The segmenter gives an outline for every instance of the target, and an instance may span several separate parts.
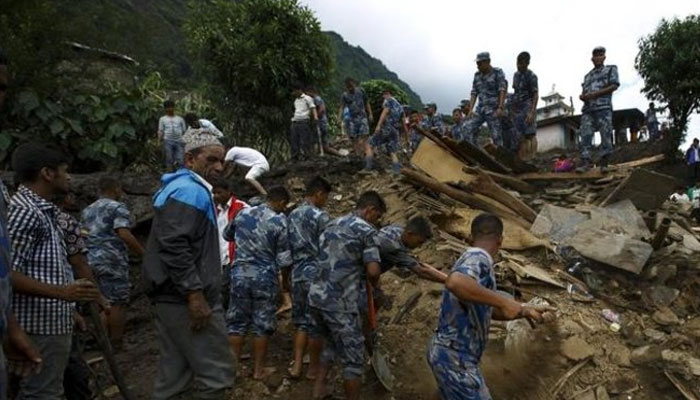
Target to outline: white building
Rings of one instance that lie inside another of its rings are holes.
[[[579,123],[573,115],[574,111],[573,105],[564,103],[565,97],[558,93],[553,85],[551,92],[540,98],[545,102],[544,106],[537,109],[537,132],[538,152],[544,152],[559,148],[560,149],[570,149],[574,147],[576,142],[576,135]]]

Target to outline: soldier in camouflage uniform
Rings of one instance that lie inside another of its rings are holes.
[[[500,119],[504,148],[514,154],[517,154],[520,145],[521,137],[518,131],[515,127],[513,118],[514,114],[512,107],[514,96],[511,92],[506,95],[505,109],[503,117]]]
[[[370,170],[374,168],[374,151],[378,150],[382,150],[389,154],[392,160],[392,171],[396,174],[400,173],[401,166],[399,162],[397,154],[400,148],[400,132],[406,132],[407,130],[404,119],[404,113],[402,105],[395,99],[390,89],[385,89],[382,94],[383,98],[382,112],[376,127],[374,134],[370,139],[365,148],[365,169]]]
[[[594,132],[599,130],[601,138],[601,147],[599,164],[602,170],[607,169],[608,159],[612,151],[612,116],[613,112],[612,103],[612,94],[620,85],[617,67],[613,65],[604,65],[606,51],[604,47],[597,47],[593,49],[592,61],[595,67],[587,73],[582,84],[582,93],[579,97],[584,103],[581,120],[580,135],[581,156],[583,165],[578,171],[585,171],[591,166],[591,150]]]
[[[353,143],[355,154],[358,156],[364,152],[366,138],[369,133],[369,125],[373,120],[372,110],[367,96],[363,89],[357,86],[357,82],[352,78],[346,78],[345,83],[346,91],[342,94],[339,115],[339,120],[343,121],[343,110],[347,107],[349,114],[349,118],[347,122],[347,133]]]
[[[538,100],[538,77],[529,69],[530,55],[528,52],[521,52],[517,58],[517,70],[514,74],[513,79],[513,83],[514,95],[509,109],[512,113],[511,119],[517,135],[520,139],[520,146],[514,150],[519,152],[522,159],[529,159],[535,156],[537,143],[536,138],[536,112]]]
[[[297,330],[294,342],[294,362],[289,372],[293,378],[297,378],[301,375],[303,364],[303,356],[308,343],[310,363],[307,378],[314,379],[318,371],[322,343],[317,332],[313,331],[313,326],[308,301],[309,288],[318,273],[319,240],[321,234],[330,220],[330,216],[322,208],[326,205],[331,189],[330,183],[321,177],[316,177],[307,184],[305,201],[298,206],[288,217],[289,231],[289,241],[294,263],[291,274],[292,282],[292,320]]]
[[[491,317],[505,321],[524,317],[539,322],[544,321],[543,312],[553,310],[547,306],[537,306],[523,305],[510,298],[501,295],[496,292],[496,280],[493,268],[493,258],[499,251],[502,241],[503,225],[498,217],[488,214],[483,214],[474,219],[471,226],[471,232],[474,247],[467,249],[455,264],[445,283],[437,330],[427,348],[427,358],[443,400],[490,400],[491,398],[482,376],[479,364],[487,342]]]
[[[503,142],[500,119],[504,114],[504,106],[507,84],[504,73],[500,68],[492,67],[490,63],[490,54],[487,52],[478,53],[476,60],[478,69],[474,76],[472,86],[470,103],[472,107],[466,118],[469,120],[467,137],[471,137],[475,139],[482,124],[486,122],[491,132],[491,138],[494,144],[502,146]],[[474,109],[474,105],[478,99],[476,109]]]
[[[88,262],[93,270],[101,292],[111,304],[111,308],[107,318],[107,326],[110,337],[117,347],[121,344],[126,322],[125,309],[129,299],[131,283],[129,277],[129,247],[138,255],[143,255],[144,249],[131,232],[132,220],[127,206],[119,201],[123,194],[120,182],[112,177],[102,177],[98,183],[100,194],[100,198],[83,210],[81,218],[83,227],[87,233]]]
[[[422,120],[421,124],[421,128],[425,130],[441,136],[445,136],[445,128],[442,120],[438,114],[437,116],[437,105],[434,103],[428,103],[425,107],[425,111],[426,113]]]
[[[454,124],[451,129],[451,137],[456,141],[460,142],[465,140],[473,143],[473,138],[468,137],[468,133],[467,129],[468,125],[468,120],[465,118],[461,108],[455,108],[452,113],[453,119]]]
[[[418,128],[420,128],[422,123],[422,117],[420,113],[416,110],[411,110],[409,113],[409,122],[407,127],[408,131],[408,137],[410,149],[411,152],[415,152],[423,137],[423,135],[419,133]]]
[[[376,240],[377,231],[374,226],[386,211],[386,205],[378,193],[371,191],[361,195],[354,212],[331,221],[320,237],[319,274],[309,289],[309,301],[314,327],[326,340],[324,349],[321,356],[321,366],[317,376],[313,394],[313,398],[324,398],[328,393],[326,386],[327,374],[336,355],[338,356],[342,365],[347,400],[358,400],[364,365],[364,339],[358,306],[360,293],[365,290],[365,281],[376,287],[381,272],[379,252]]]
[[[243,341],[251,327],[254,338],[253,346],[254,362],[253,379],[261,380],[274,373],[274,369],[265,367],[268,339],[276,330],[276,317],[275,313],[280,289],[278,277],[281,268],[291,267],[292,259],[288,239],[287,219],[283,213],[290,198],[289,192],[283,187],[277,186],[269,190],[267,202],[259,206],[245,209],[239,212],[226,233],[227,238],[234,232],[236,247],[236,257],[231,273],[231,287],[229,307],[227,317],[229,338],[234,354],[240,358]]]

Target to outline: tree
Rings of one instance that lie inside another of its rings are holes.
[[[382,110],[383,99],[382,94],[384,90],[390,90],[394,98],[403,105],[407,105],[409,101],[409,97],[407,93],[401,89],[394,83],[389,81],[379,79],[369,80],[361,83],[360,86],[364,89],[373,112],[374,118],[373,126],[371,128],[373,132]]]
[[[296,83],[319,86],[327,84],[333,65],[328,41],[321,31],[319,22],[308,8],[300,6],[296,0],[212,0],[205,2],[194,0],[190,4],[191,11],[185,26],[186,36],[197,67],[208,84],[207,92],[229,122],[228,130],[236,141],[259,147],[269,157],[275,158],[286,154],[286,140],[293,103],[292,86]]]
[[[662,19],[655,32],[639,39],[639,52],[635,61],[636,68],[645,81],[645,85],[642,91],[650,100],[666,104],[672,120],[672,130],[674,145],[674,149],[678,148],[686,132],[689,117],[694,112],[700,112],[700,40],[700,16],[692,15],[683,20],[675,18],[671,20]]]

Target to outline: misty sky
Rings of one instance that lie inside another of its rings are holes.
[[[482,2],[449,0],[416,1],[402,0],[300,0],[315,12],[325,30],[338,31],[350,44],[360,46],[395,72],[419,94],[424,102],[436,101],[440,112],[447,113],[464,98],[468,98],[475,67],[474,58],[479,51],[490,51],[493,65],[503,69],[511,86],[517,54],[525,49],[532,54],[531,69],[539,76],[540,96],[549,93],[553,86],[567,99],[572,96],[578,114],[582,104],[578,99],[583,77],[592,67],[590,60],[592,48],[599,45],[607,47],[607,64],[618,65],[621,85],[612,98],[615,109],[636,107],[645,112],[648,102],[639,91],[644,83],[634,68],[634,59],[638,51],[637,42],[640,37],[653,32],[661,18],[682,17],[700,12],[700,0],[627,1],[601,0],[577,1],[486,1]],[[700,137],[700,117],[696,114],[692,118],[688,137]]]

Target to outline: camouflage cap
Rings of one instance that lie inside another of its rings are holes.
[[[436,103],[432,102],[431,103],[427,103],[425,106],[425,109],[431,108],[435,108],[433,109],[437,110],[437,106]]]
[[[490,60],[490,53],[488,52],[482,52],[478,53],[475,61],[478,62],[483,61]]]
[[[593,54],[598,53],[606,53],[606,48],[602,46],[598,46],[594,48],[592,52]]]
[[[469,99],[463,99],[460,101],[460,105],[463,106],[470,105],[470,103],[471,103]]]

